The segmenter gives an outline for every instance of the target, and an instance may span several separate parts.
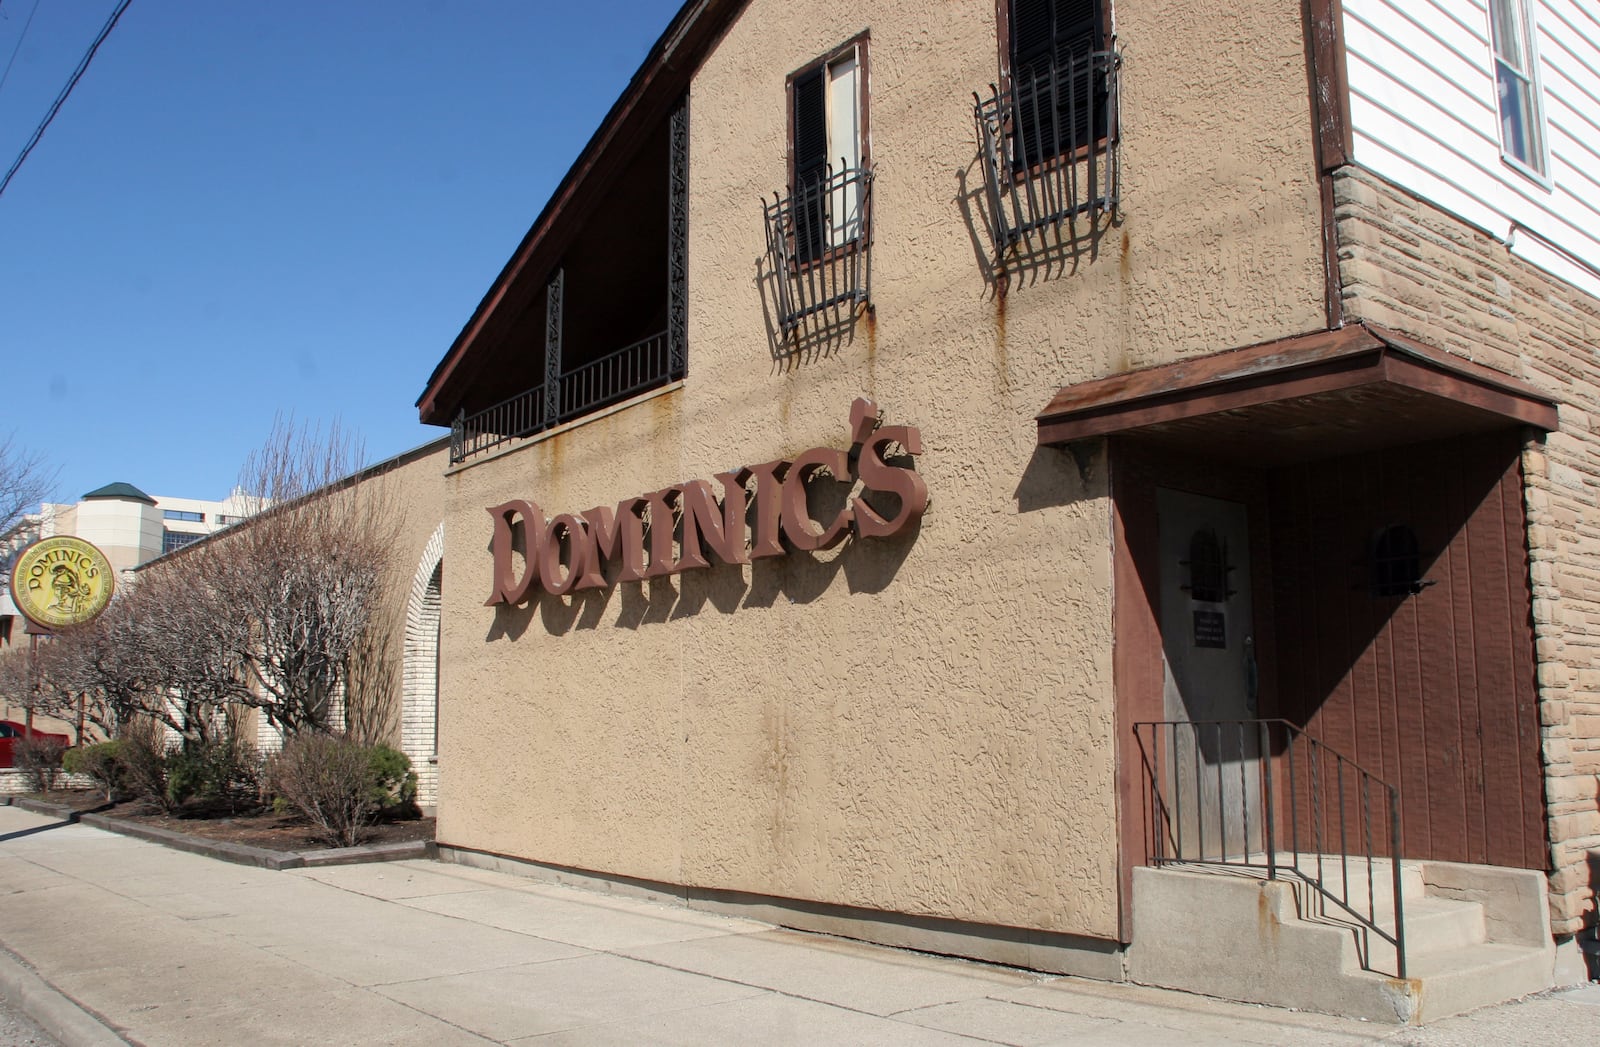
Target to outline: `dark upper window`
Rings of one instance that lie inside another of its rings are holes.
[[[163,518],[168,520],[192,522],[204,522],[204,513],[196,511],[174,510],[163,510]]]
[[[162,549],[163,554],[171,552],[203,537],[201,534],[178,532],[168,530],[163,532]]]
[[[1104,50],[1106,36],[1100,0],[1010,0],[1008,55],[1011,85],[1015,94],[1014,163],[1026,167],[1091,145],[1109,133],[1106,75],[1095,54]]]
[[[864,231],[864,171],[868,167],[865,100],[866,36],[861,36],[789,77],[791,141],[790,154],[795,256],[800,263],[822,257],[828,250],[862,239]]]

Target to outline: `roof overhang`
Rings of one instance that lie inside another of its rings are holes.
[[[545,278],[611,184],[647,130],[666,115],[686,89],[704,57],[748,0],[686,0],[585,146],[430,378],[417,403],[421,422],[448,426],[464,385],[482,365],[483,354],[473,352],[480,340],[492,341],[543,291]]]
[[[1193,453],[1262,465],[1287,464],[1513,426],[1529,426],[1547,431],[1557,428],[1556,399],[1530,384],[1364,322],[1063,387],[1037,417],[1039,446],[1060,446],[1090,438],[1120,435]]]

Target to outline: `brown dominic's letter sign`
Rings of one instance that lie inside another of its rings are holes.
[[[919,429],[908,426],[878,426],[878,408],[870,399],[857,398],[851,407],[849,451],[818,446],[788,460],[776,460],[714,475],[724,494],[720,502],[710,481],[693,480],[576,514],[561,513],[549,518],[531,501],[513,500],[487,509],[493,520],[494,588],[485,604],[518,604],[528,599],[536,584],[552,596],[709,567],[708,549],[723,563],[746,564],[756,559],[785,555],[791,549],[809,551],[833,548],[852,533],[859,537],[888,537],[915,524],[929,501],[926,483],[915,470],[886,461],[891,445],[914,457],[922,452]],[[850,485],[859,479],[862,489],[828,522],[811,518],[806,487],[819,474]],[[523,566],[519,577],[513,555],[516,523],[520,519],[525,536]],[[872,504],[870,496],[893,496],[899,506],[888,515]],[[608,582],[606,564],[621,564]]]

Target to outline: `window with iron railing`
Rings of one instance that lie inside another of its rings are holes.
[[[987,225],[997,254],[1002,255],[1036,234],[1082,217],[1094,219],[1117,211],[1119,184],[1117,125],[1119,55],[1111,49],[1018,69],[1007,88],[993,88],[990,97],[974,97],[982,167]]]
[[[779,329],[786,337],[811,319],[846,319],[870,298],[870,269],[867,256],[870,233],[872,172],[869,156],[868,111],[865,88],[869,37],[865,32],[790,75],[787,82],[790,132],[790,187],[764,206],[769,262]]]
[[[826,166],[814,179],[785,195],[779,194],[765,208],[768,254],[780,330],[787,335],[817,316],[838,319],[871,301],[870,232],[872,197],[872,173],[869,168]]]

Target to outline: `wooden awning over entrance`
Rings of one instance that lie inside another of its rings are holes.
[[[1213,354],[1062,388],[1038,416],[1038,444],[1056,447],[1087,438],[1123,434],[1193,452],[1265,466],[1301,462],[1519,425],[1550,431],[1557,427],[1556,399],[1533,386],[1472,362],[1366,323]]]

